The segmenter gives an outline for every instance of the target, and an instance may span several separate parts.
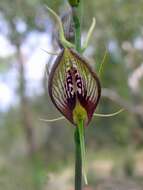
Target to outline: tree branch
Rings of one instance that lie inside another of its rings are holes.
[[[143,117],[143,106],[139,105],[135,105],[127,100],[123,99],[116,91],[106,88],[102,88],[102,97],[107,98],[112,101],[117,103],[120,106],[124,108],[131,113],[132,113],[141,117]]]

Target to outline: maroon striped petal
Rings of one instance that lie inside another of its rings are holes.
[[[100,84],[99,80],[97,76],[92,70],[88,64],[88,62],[76,52],[74,50],[65,48],[62,51],[57,58],[50,74],[49,79],[49,94],[51,98],[52,101],[57,108],[68,120],[74,124],[75,124],[73,118],[73,111],[75,107],[77,102],[79,102],[82,107],[86,110],[88,120],[86,124],[88,124],[90,121],[98,103],[100,98],[101,90]]]

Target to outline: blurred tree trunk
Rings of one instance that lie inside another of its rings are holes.
[[[28,101],[26,95],[26,83],[25,79],[24,62],[25,62],[20,47],[20,45],[17,45],[17,56],[19,63],[18,68],[19,66],[19,85],[20,103],[20,114],[22,122],[23,128],[24,129],[27,141],[28,151],[30,155],[34,153],[36,149],[36,147],[34,135],[32,120],[32,117],[31,112],[29,108]]]
[[[126,48],[127,54],[127,61],[126,59],[128,66],[128,71],[130,74],[128,76],[128,85],[130,79],[130,85],[129,85],[131,92],[132,98],[132,102],[134,107],[137,106],[139,107],[141,114],[135,114],[135,118],[138,125],[138,128],[135,128],[133,131],[133,136],[135,141],[137,145],[142,145],[143,143],[143,108],[143,97],[141,91],[142,88],[141,87],[140,78],[143,76],[139,76],[141,72],[141,63],[137,60],[138,54],[139,52],[134,48],[132,44],[131,43],[127,50]],[[131,83],[134,84],[136,84],[136,88],[135,89],[132,85],[131,87]],[[140,73],[136,71],[139,70],[140,70]]]

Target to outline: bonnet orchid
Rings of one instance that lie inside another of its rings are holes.
[[[78,53],[71,49],[66,48],[65,47],[57,58],[53,67],[51,73],[49,77],[49,94],[53,102],[57,108],[69,121],[75,125],[78,125],[79,120],[83,120],[84,126],[88,125],[91,119],[97,105],[99,101],[101,92],[101,89],[99,80],[97,76],[91,69],[86,60],[78,54]]]
[[[76,42],[73,44],[67,40],[65,36],[62,22],[59,16],[51,9],[47,6],[47,10],[54,16],[58,23],[59,27],[59,40],[62,45],[61,51],[58,55],[50,73],[47,69],[48,77],[48,88],[49,94],[53,103],[58,110],[62,113],[62,117],[51,120],[43,120],[49,122],[56,121],[62,119],[68,119],[75,127],[76,132],[75,135],[75,141],[78,148],[77,148],[79,159],[79,161],[81,157],[81,162],[84,179],[87,185],[87,181],[85,169],[85,155],[84,130],[89,124],[93,116],[93,115],[102,116],[111,116],[115,115],[119,113],[124,110],[119,110],[118,112],[111,114],[107,115],[101,114],[94,114],[95,110],[99,102],[101,95],[101,87],[99,79],[96,73],[92,69],[89,64],[87,60],[81,55],[84,51],[88,45],[90,38],[95,26],[95,20],[94,18],[88,32],[87,37],[84,42],[82,48],[77,47]],[[81,189],[80,174],[78,174],[79,170],[75,179],[75,189],[77,190]],[[76,181],[77,177],[79,179]]]

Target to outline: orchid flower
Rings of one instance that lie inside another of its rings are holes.
[[[49,88],[48,86],[50,96],[52,101],[57,108],[72,124],[77,125],[80,120],[82,120],[84,124],[84,126],[88,126],[89,123],[91,119],[99,101],[101,93],[101,89],[99,80],[96,74],[92,70],[85,59],[72,49],[66,48],[61,51],[61,52],[57,58],[50,74],[49,79]]]
[[[63,117],[58,118],[51,120],[43,120],[51,122],[66,118],[77,128],[78,128],[80,145],[83,170],[83,175],[87,185],[87,181],[85,169],[85,156],[84,133],[84,128],[88,126],[93,116],[94,115],[103,117],[107,115],[103,114],[94,114],[95,110],[99,102],[101,95],[101,87],[99,79],[96,73],[93,71],[88,62],[84,57],[75,50],[75,45],[68,41],[67,40],[64,35],[64,31],[62,23],[60,17],[51,9],[47,6],[47,10],[54,16],[57,21],[59,25],[59,40],[63,47],[62,47],[61,51],[57,57],[50,73],[47,69],[47,73],[49,73],[48,82],[48,88],[49,94],[53,103],[58,110],[62,113]],[[89,42],[90,38],[95,26],[95,20],[94,18],[87,35],[87,37],[80,52],[83,52],[86,48]],[[107,116],[115,115],[123,111],[122,109],[117,112],[108,115]],[[101,67],[99,71],[101,73]],[[53,55],[56,53],[52,53]],[[102,63],[101,66],[102,68]]]

